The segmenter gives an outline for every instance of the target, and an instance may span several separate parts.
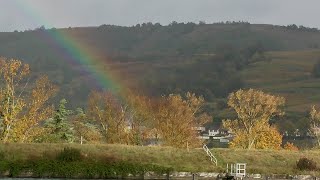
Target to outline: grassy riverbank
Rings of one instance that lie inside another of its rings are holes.
[[[314,174],[317,172],[302,172],[296,169],[296,161],[302,157],[306,157],[320,163],[320,150],[300,151],[297,152],[293,151],[256,150],[251,150],[219,149],[212,149],[213,154],[218,158],[218,167],[214,166],[209,160],[205,153],[202,149],[190,149],[189,151],[185,149],[178,149],[167,147],[144,147],[136,146],[114,145],[102,145],[94,144],[90,145],[64,144],[0,144],[1,159],[6,159],[10,161],[20,161],[52,157],[56,156],[65,147],[71,147],[79,149],[85,159],[92,160],[100,160],[116,162],[129,162],[135,164],[145,164],[174,169],[175,171],[208,172],[223,172],[227,163],[233,163],[240,162],[247,163],[247,169],[248,173],[258,173],[269,174],[273,173],[278,174]]]

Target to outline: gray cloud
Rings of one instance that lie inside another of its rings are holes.
[[[197,22],[201,20],[211,23],[211,22],[241,20],[253,23],[276,24],[281,24],[285,25],[294,23],[312,27],[320,27],[320,22],[316,21],[320,14],[318,10],[320,4],[320,0],[310,0],[306,1],[296,0],[0,0],[0,31],[6,31],[30,29],[44,25],[51,27],[90,26],[105,24],[128,25],[132,25],[145,22],[159,22],[163,24],[167,24],[173,21],[184,22]]]

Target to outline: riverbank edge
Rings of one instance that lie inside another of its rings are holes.
[[[160,175],[154,172],[147,172],[143,175],[137,175],[135,176],[130,174],[126,176],[117,176],[103,179],[184,179],[186,178],[189,179],[226,179],[226,174],[219,173],[213,172],[195,172],[197,173],[189,172],[172,172]],[[315,180],[320,179],[320,177],[311,175],[300,175],[278,174],[272,174],[268,175],[258,174],[248,174],[247,176],[242,179],[286,179],[309,180]],[[63,178],[67,178],[65,177],[42,176],[40,177],[35,175],[31,172],[27,172],[21,173],[15,177],[11,177],[9,171],[6,172],[1,174],[0,173],[0,178],[52,178],[56,179]],[[79,176],[80,177],[68,177],[71,179],[88,179],[88,178],[83,177]],[[102,179],[97,176],[89,179],[91,179]]]

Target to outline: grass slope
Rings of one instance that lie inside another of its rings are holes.
[[[92,157],[97,158],[112,158],[115,160],[122,160],[137,163],[149,163],[172,168],[177,171],[182,171],[201,172],[205,171],[220,172],[224,171],[227,163],[233,163],[240,162],[247,163],[247,167],[248,173],[257,173],[270,174],[274,173],[281,174],[313,174],[317,172],[304,172],[298,171],[295,167],[296,161],[301,157],[306,157],[315,160],[316,162],[320,162],[320,151],[315,150],[294,152],[281,150],[282,151],[264,150],[254,150],[250,151],[246,150],[226,149],[212,149],[213,154],[218,158],[218,167],[215,167],[209,160],[209,158],[202,149],[192,149],[188,151],[185,149],[178,149],[167,147],[145,147],[137,146],[115,145],[110,145],[94,144],[88,145],[66,144],[0,144],[0,152],[4,152],[6,158],[19,159],[36,158],[44,155],[54,155],[65,147],[72,147],[80,149],[83,154],[87,155],[88,158]]]

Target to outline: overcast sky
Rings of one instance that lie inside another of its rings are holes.
[[[162,24],[167,24],[173,21],[182,22],[193,22],[204,21],[208,23],[223,21],[247,21],[251,23],[276,24],[283,25],[294,24],[320,28],[320,20],[319,22],[320,13],[319,9],[320,5],[320,0],[0,0],[0,31],[7,31],[33,29],[42,25],[49,27],[97,26],[103,24],[110,24],[131,26],[138,23],[149,22],[159,22]]]

